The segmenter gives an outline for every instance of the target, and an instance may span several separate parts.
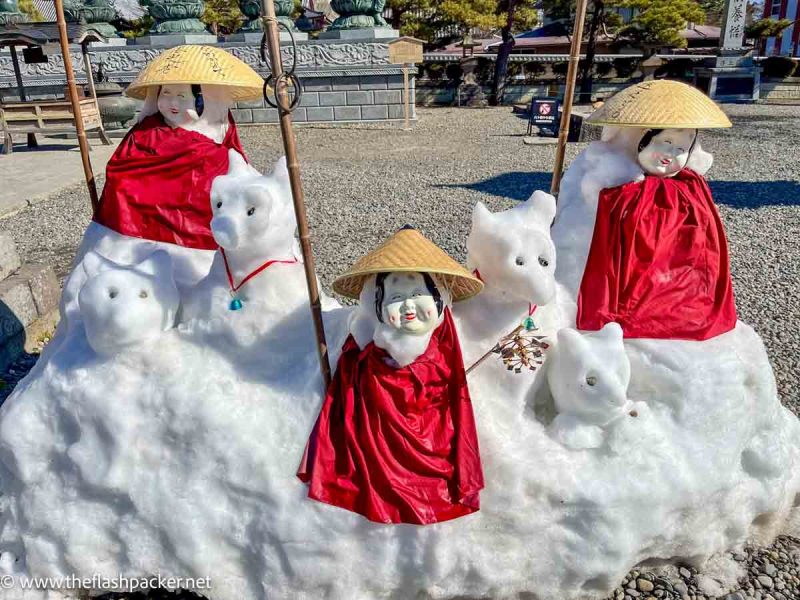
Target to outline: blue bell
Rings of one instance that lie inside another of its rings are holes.
[[[527,331],[530,331],[536,328],[532,316],[527,316],[524,320],[522,324]]]
[[[241,300],[237,298],[233,298],[230,303],[228,308],[232,311],[240,310],[243,306]]]

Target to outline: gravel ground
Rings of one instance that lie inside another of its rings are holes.
[[[548,189],[555,145],[523,145],[526,123],[507,108],[482,110],[419,109],[420,121],[410,133],[385,125],[349,126],[302,126],[296,132],[319,276],[327,290],[337,274],[403,224],[412,223],[458,259],[463,260],[473,204],[479,199],[496,211],[528,198],[534,189]],[[754,326],[764,340],[774,368],[782,401],[800,415],[800,301],[800,163],[795,159],[800,142],[800,106],[725,105],[735,128],[702,133],[702,145],[715,156],[715,164],[708,176],[728,233],[734,286],[740,318]],[[66,275],[76,247],[90,216],[88,195],[82,186],[74,186],[0,223],[0,228],[12,234],[23,257],[52,264],[60,276]],[[748,578],[729,600],[755,599],[778,600],[799,598],[800,540],[784,537],[770,547],[747,549],[739,556],[748,568]],[[714,598],[702,594],[696,585],[703,576],[687,568],[661,574],[632,572],[611,598]],[[256,168],[267,169],[283,153],[277,127],[252,127],[240,129],[243,144]],[[18,365],[16,374],[4,376],[11,385],[28,369],[30,358]],[[568,150],[567,163],[584,147],[573,143]]]

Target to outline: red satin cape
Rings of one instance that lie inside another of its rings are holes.
[[[578,297],[577,328],[584,330],[597,330],[610,321],[620,323],[626,338],[647,338],[704,340],[734,329],[737,317],[729,269],[729,256],[724,228],[705,179],[687,168],[670,178],[648,176],[642,181],[602,190],[600,194],[593,237]]]
[[[129,131],[106,166],[106,182],[98,209],[93,220],[124,235],[204,250],[215,250],[217,246],[210,229],[212,214],[210,202],[210,189],[214,178],[228,172],[228,152],[231,148],[244,155],[234,121],[229,113],[229,126],[222,144],[218,144],[203,134],[167,125],[159,113],[146,118]]]
[[[351,335],[346,341],[334,376],[298,471],[298,477],[309,484],[309,498],[356,512],[375,522],[392,523],[429,524],[449,520],[477,511],[479,507],[479,492],[484,486],[477,436],[460,347],[450,312],[446,309],[444,320],[434,333],[426,352],[404,368],[392,368],[383,360],[389,355],[371,342],[361,351]]]

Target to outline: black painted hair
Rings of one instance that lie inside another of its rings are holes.
[[[645,147],[650,144],[654,137],[664,131],[664,129],[650,129],[644,134],[639,143],[637,152],[641,152]],[[695,129],[695,134],[692,142],[688,150],[690,156],[693,149],[698,138],[698,131],[699,130]]]
[[[198,116],[202,116],[204,109],[204,100],[201,85],[197,84],[191,84],[191,90],[193,95],[195,99],[195,108]]]
[[[385,279],[391,273],[379,273],[376,278],[375,305],[375,309],[378,320],[383,324],[382,310],[385,293]],[[436,304],[438,315],[441,316],[443,312],[444,306],[443,300],[439,291],[432,277],[427,273],[421,273],[427,289],[431,294]]]

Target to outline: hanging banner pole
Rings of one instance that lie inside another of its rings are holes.
[[[84,173],[91,201],[93,212],[97,209],[99,203],[95,180],[89,155],[89,147],[84,126],[81,109],[69,47],[69,41],[63,7],[63,0],[55,0],[55,8],[61,48],[70,100],[72,108],[78,142],[80,150]],[[87,76],[91,77],[90,72]]]
[[[322,315],[320,295],[315,270],[315,264],[308,225],[295,141],[292,128],[291,105],[287,88],[287,79],[284,74],[281,56],[278,26],[273,0],[261,0],[262,8],[262,21],[270,59],[271,77],[274,87],[282,137],[299,234],[311,309],[317,340],[317,347],[322,377],[326,391],[331,379],[331,371]],[[299,83],[295,78],[294,85],[299,87]],[[300,94],[301,90],[296,88],[295,93]]]
[[[570,121],[581,50],[583,31],[588,0],[577,0],[575,20],[573,31],[567,75],[560,123],[559,136],[550,192],[553,196],[558,196],[569,130]]]

